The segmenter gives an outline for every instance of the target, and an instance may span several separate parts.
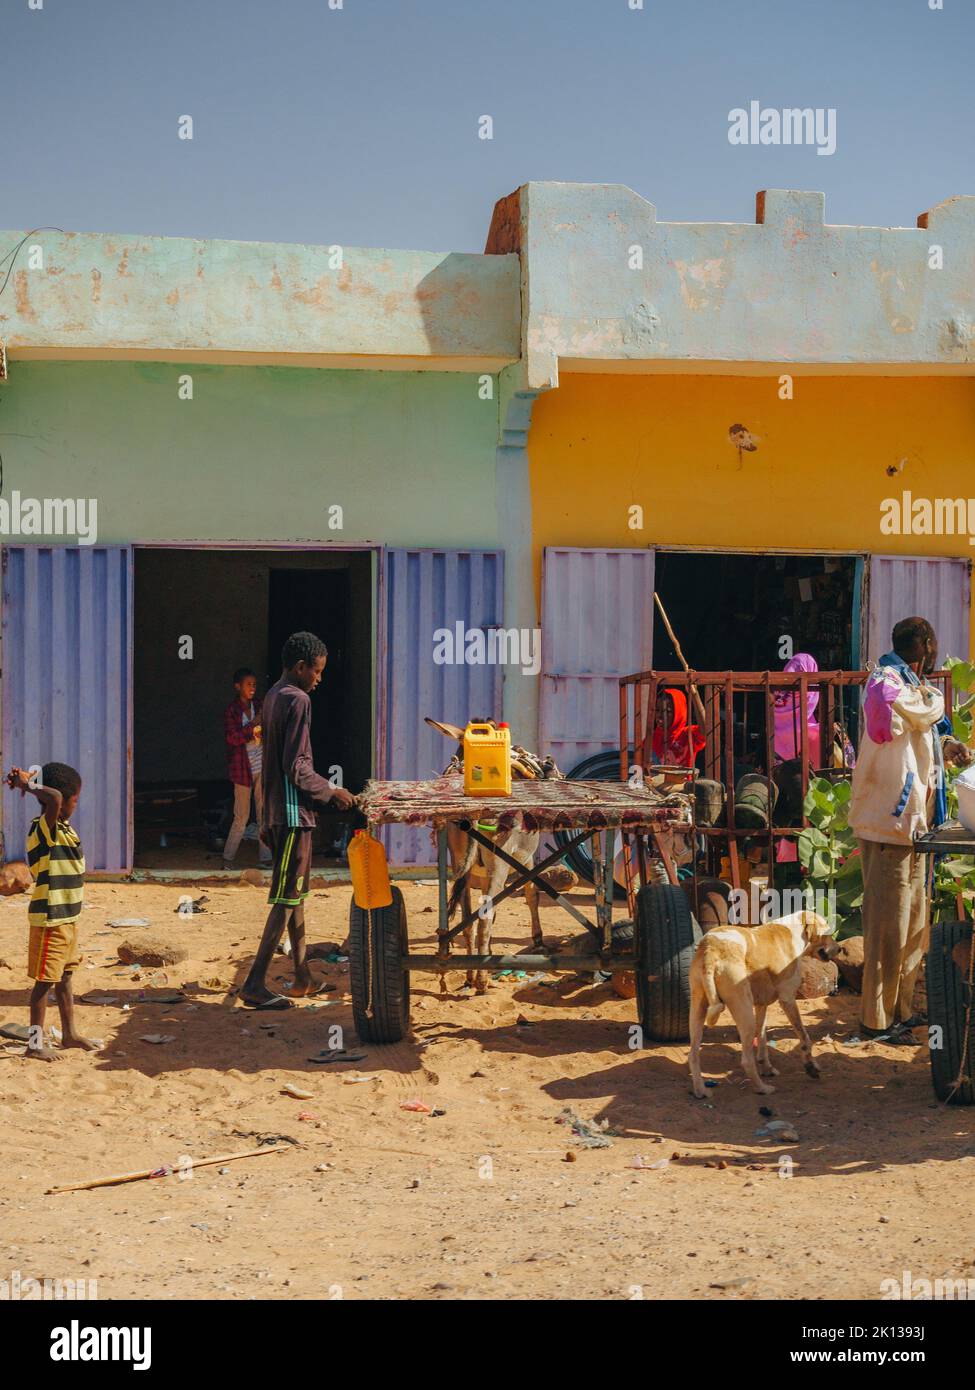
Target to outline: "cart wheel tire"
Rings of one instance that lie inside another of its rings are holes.
[[[932,925],[929,951],[926,958],[926,976],[929,1028],[941,1028],[941,1046],[930,1046],[930,1055],[933,1087],[938,1100],[953,1104],[972,1105],[975,1098],[975,1018],[968,1018],[969,1029],[967,1051],[964,1046],[966,1020],[970,1001],[967,980],[955,958],[956,953],[964,961],[967,955],[966,947],[971,950],[972,928],[970,923],[951,920]],[[965,1059],[961,1085],[955,1086],[962,1064],[963,1051]],[[929,1038],[937,1039],[937,1035],[929,1033]]]
[[[408,944],[406,911],[401,891],[394,886],[392,903],[382,908],[362,909],[353,900],[350,911],[349,947],[350,959],[350,981],[355,1029],[361,1041],[379,1044],[391,1044],[401,1041],[409,1031],[410,1009],[409,973],[405,966]]]
[[[650,884],[641,889],[636,898],[637,1003],[639,1020],[644,1037],[657,1041],[686,1041],[689,1037],[690,991],[689,973],[696,944],[702,933],[692,914],[687,896],[679,886],[667,884]]]

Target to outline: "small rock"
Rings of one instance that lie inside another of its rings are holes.
[[[31,891],[33,887],[33,880],[27,865],[21,861],[13,861],[0,867],[0,896],[7,897]]]
[[[803,956],[800,963],[801,980],[795,996],[801,999],[813,999],[826,997],[834,993],[838,985],[839,971],[837,964],[833,960],[822,961],[814,957]]]
[[[161,937],[128,938],[118,946],[118,957],[121,962],[128,965],[139,963],[144,966],[155,967],[178,964],[188,958],[188,951]]]
[[[845,984],[856,993],[861,993],[864,963],[863,936],[853,936],[844,940],[833,958],[838,968],[839,974]]]

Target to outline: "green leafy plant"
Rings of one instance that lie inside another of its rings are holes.
[[[937,919],[956,918],[958,894],[975,893],[975,856],[961,855],[941,858],[935,861],[932,889],[932,915]],[[950,672],[952,679],[952,725],[954,737],[967,744],[972,742],[975,713],[975,665],[959,658],[948,656],[943,663],[943,668]],[[946,779],[947,811],[949,818],[957,818],[958,807],[955,780],[962,769],[948,765],[945,769]]]
[[[862,863],[856,839],[847,822],[852,785],[847,777],[836,780],[817,778],[810,782],[804,803],[804,815],[809,824],[798,837],[798,853],[808,886],[816,893],[835,894],[837,936],[841,938],[860,932],[860,910],[863,898]]]
[[[971,742],[975,717],[975,693],[970,693],[975,685],[975,665],[958,658],[948,656],[943,663],[943,668],[951,673],[953,698],[952,721],[954,737],[967,744]]]

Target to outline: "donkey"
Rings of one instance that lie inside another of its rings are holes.
[[[468,954],[490,954],[492,930],[495,916],[494,899],[504,886],[510,872],[510,865],[482,846],[455,823],[448,826],[447,838],[453,878],[448,904],[448,921],[462,904],[465,916],[472,911],[472,874],[476,865],[484,869],[489,880],[475,921],[464,930]],[[540,831],[527,831],[520,825],[503,831],[481,832],[498,848],[529,870],[533,866],[541,837]],[[551,758],[542,760],[518,747],[512,749],[513,777],[529,780],[540,778],[561,778],[562,774]],[[535,883],[527,882],[523,889],[530,916],[533,947],[545,947],[538,910],[539,890]],[[429,718],[425,721],[459,743],[445,774],[461,771],[463,766],[463,730]],[[464,988],[482,994],[488,989],[487,973],[482,970],[468,970]],[[477,720],[478,723],[494,723],[490,720]]]

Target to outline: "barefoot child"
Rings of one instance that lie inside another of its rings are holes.
[[[44,1030],[47,996],[53,984],[62,1025],[62,1047],[96,1051],[100,1044],[79,1034],[75,1022],[71,975],[81,960],[78,944],[78,920],[83,902],[85,862],[80,840],[70,821],[80,796],[81,779],[76,769],[62,763],[47,763],[41,770],[41,785],[31,782],[29,773],[15,766],[7,775],[7,785],[23,794],[30,791],[41,804],[41,813],[30,825],[26,842],[27,860],[34,884],[29,910],[28,973],[35,982],[30,998],[30,1033],[25,1056],[46,1061],[59,1060],[60,1054],[45,1044]]]

